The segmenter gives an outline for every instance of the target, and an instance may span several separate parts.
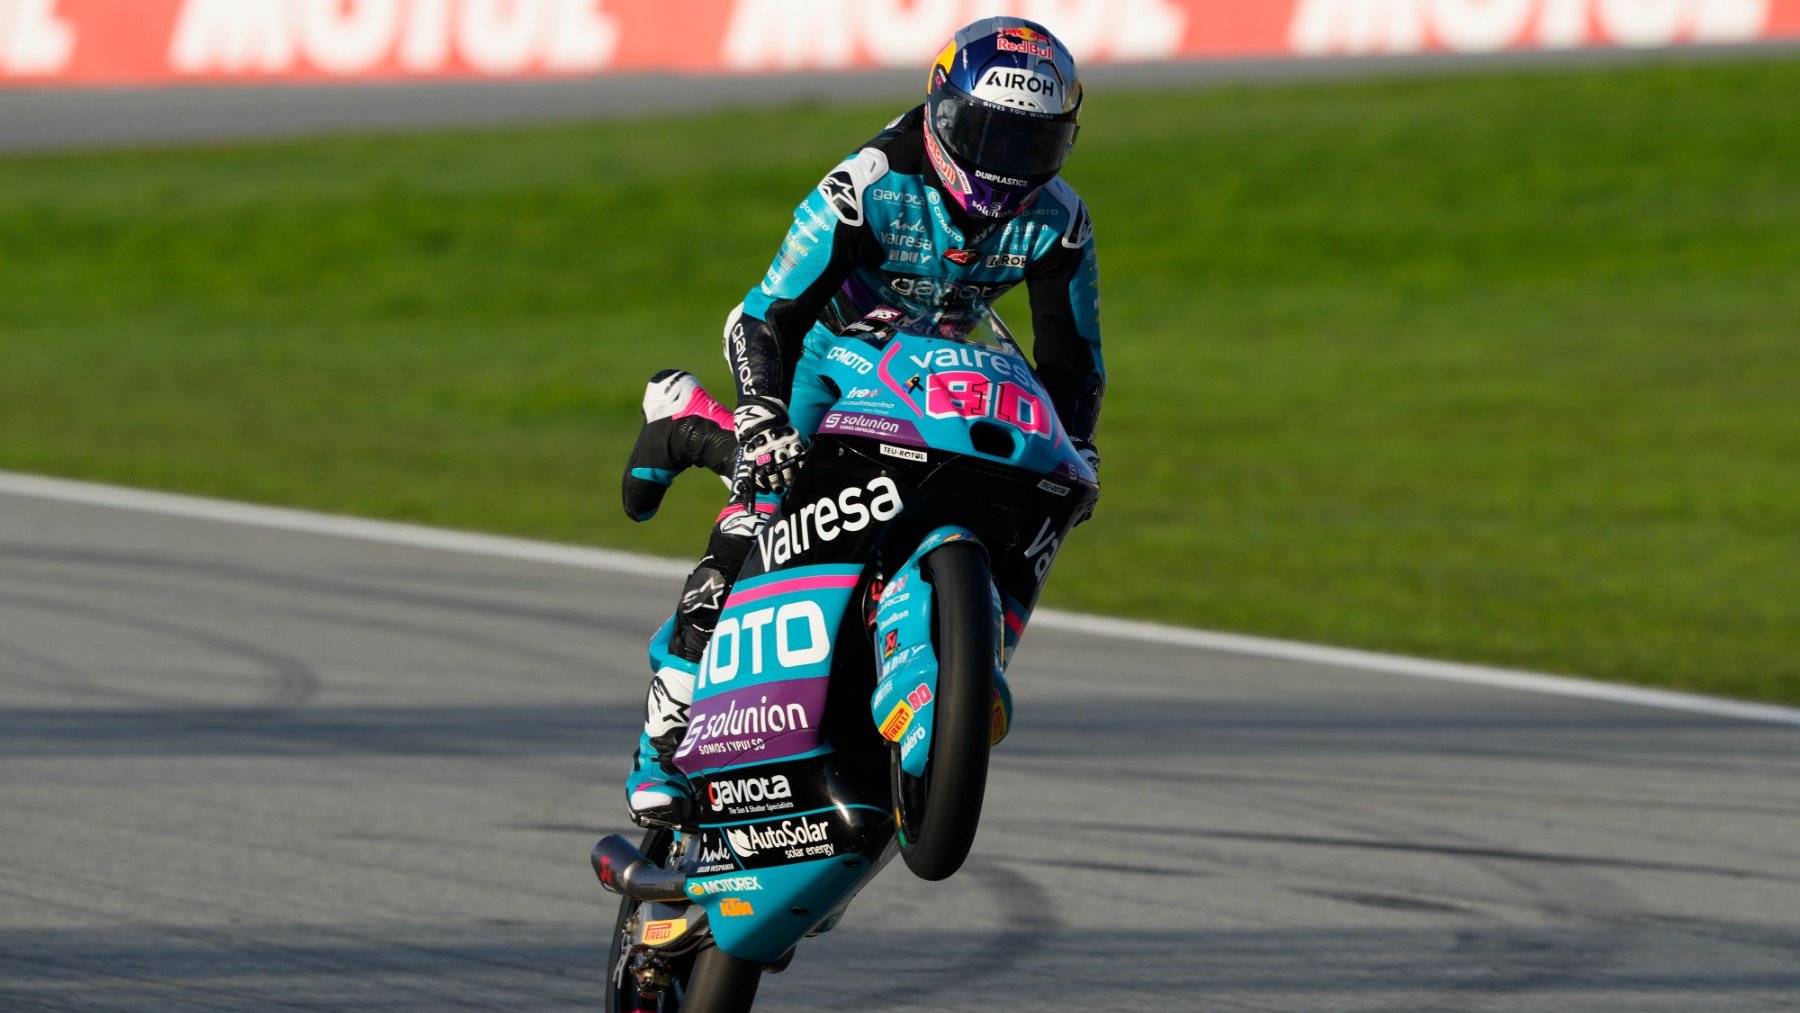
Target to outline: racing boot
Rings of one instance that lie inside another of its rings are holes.
[[[625,513],[637,522],[653,518],[674,478],[689,467],[700,466],[716,473],[730,486],[737,450],[732,413],[712,397],[692,374],[675,369],[657,372],[647,385],[642,405],[644,425],[631,452],[622,483],[622,496]]]
[[[670,651],[670,638],[676,623],[672,617],[658,632],[650,643],[650,661],[653,674],[646,702],[645,723],[625,786],[631,818],[641,826],[665,826],[677,828],[691,821],[694,808],[692,787],[686,776],[672,765],[674,754],[686,733],[699,664]]]

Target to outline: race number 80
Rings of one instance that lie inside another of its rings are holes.
[[[1048,437],[1051,431],[1050,414],[1041,398],[1022,386],[1005,380],[995,385],[985,374],[971,371],[949,371],[930,373],[926,385],[926,413],[933,418],[992,418],[1016,427],[1034,436]]]

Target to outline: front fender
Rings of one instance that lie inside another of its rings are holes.
[[[924,774],[931,749],[939,666],[931,636],[935,600],[930,586],[921,574],[921,561],[934,550],[952,541],[969,540],[988,551],[979,538],[967,528],[951,525],[932,531],[886,584],[876,607],[876,645],[880,678],[871,699],[871,714],[881,735],[899,748],[902,769],[916,778]],[[1013,703],[1004,675],[1002,657],[995,658],[992,744],[998,744],[1010,729]],[[998,590],[990,587],[997,646],[1005,643],[1005,613]]]

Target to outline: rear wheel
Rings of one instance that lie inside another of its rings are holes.
[[[990,570],[984,550],[972,542],[957,540],[932,551],[922,562],[923,573],[934,588],[933,642],[939,665],[931,754],[923,777],[914,777],[901,770],[897,754],[892,761],[901,853],[909,869],[925,880],[943,880],[956,872],[965,861],[977,832],[988,772],[994,671],[996,652]]]
[[[680,1007],[681,1013],[745,1013],[751,1009],[761,978],[761,965],[732,956],[708,944],[695,960],[688,991]]]
[[[641,996],[630,967],[633,940],[628,927],[642,904],[628,897],[622,899],[613,930],[605,1007],[606,1013],[739,1013],[750,1010],[760,979],[762,966],[730,956],[709,943],[697,954],[689,953],[667,960],[670,988],[651,997]],[[638,849],[655,864],[667,865],[675,841],[672,830],[654,827],[647,832]]]

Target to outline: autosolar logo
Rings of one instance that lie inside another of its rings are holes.
[[[726,833],[733,849],[742,857],[756,857],[765,852],[777,852],[788,860],[830,856],[836,854],[836,846],[831,840],[831,825],[828,819],[800,817],[782,821],[778,824],[754,824],[747,826],[726,828]]]

